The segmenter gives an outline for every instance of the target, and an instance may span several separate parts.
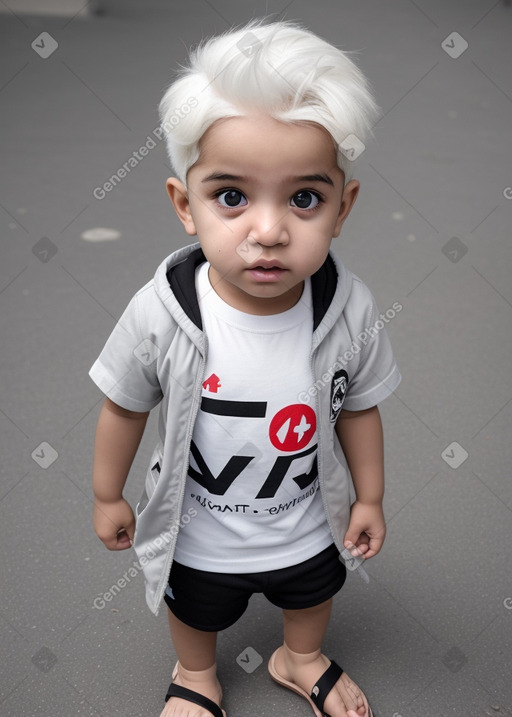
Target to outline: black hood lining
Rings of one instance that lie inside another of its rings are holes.
[[[184,311],[191,321],[201,330],[203,329],[197,294],[195,287],[195,273],[198,266],[207,260],[201,249],[196,249],[183,261],[176,265],[170,267],[166,275],[170,286],[176,298]]]
[[[313,309],[313,330],[316,330],[322,321],[332,301],[337,288],[338,276],[335,263],[332,257],[328,255],[324,263],[317,272],[314,273],[311,277]]]

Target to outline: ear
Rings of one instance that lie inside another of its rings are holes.
[[[340,210],[336,222],[333,233],[333,238],[339,235],[344,222],[348,216],[358,196],[360,185],[359,181],[355,180],[351,180],[345,185],[340,206]]]
[[[191,212],[187,189],[179,179],[172,177],[167,180],[166,185],[167,192],[177,214],[184,226],[186,233],[192,236],[196,235],[196,227]]]

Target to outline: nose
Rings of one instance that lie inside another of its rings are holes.
[[[249,234],[260,246],[272,246],[280,244],[287,245],[290,238],[287,226],[287,217],[289,212],[281,207],[254,207]]]

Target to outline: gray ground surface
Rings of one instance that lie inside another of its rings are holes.
[[[382,407],[386,433],[388,538],[380,556],[367,564],[368,584],[353,573],[338,598],[325,648],[365,689],[379,717],[423,717],[512,714],[512,602],[511,363],[512,295],[511,50],[512,8],[495,0],[353,2],[297,0],[287,3],[268,2],[268,10],[302,22],[345,49],[361,50],[360,64],[371,78],[383,111],[372,141],[359,159],[360,199],[335,248],[347,265],[371,287],[383,311],[397,301],[404,307],[387,326],[405,380]],[[2,132],[0,307],[2,374],[0,393],[2,579],[0,617],[2,632],[0,712],[7,717],[90,715],[108,717],[159,715],[173,663],[165,612],[155,618],[145,606],[142,575],[136,576],[101,609],[93,601],[109,592],[136,559],[133,553],[108,553],[94,535],[91,522],[91,454],[101,396],[86,374],[131,295],[148,280],[161,259],[188,241],[166,197],[167,158],[161,142],[102,200],[92,195],[141,147],[157,125],[156,105],[186,47],[206,34],[266,13],[263,1],[193,0],[186,2],[105,2],[105,15],[74,18],[2,14],[0,93]],[[310,715],[308,704],[270,682],[264,665],[280,638],[280,611],[256,596],[242,621],[219,637],[219,664],[228,715]],[[137,500],[152,443],[151,429],[145,437],[128,485],[127,498]],[[86,242],[81,234],[99,226],[121,231],[118,241]],[[250,673],[240,666],[250,646],[264,661]]]

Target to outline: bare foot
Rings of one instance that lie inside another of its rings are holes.
[[[178,663],[173,673],[173,683],[180,686],[187,688],[204,696],[211,700],[220,707],[222,699],[222,690],[216,675],[216,664],[207,670],[194,672],[186,670]],[[212,713],[192,702],[173,696],[166,703],[160,717],[212,717]],[[226,713],[222,710],[224,717],[226,717]]]
[[[330,664],[330,660],[319,652],[308,655],[300,655],[289,650],[285,644],[277,651],[274,665],[277,672],[280,676],[301,688],[310,696],[312,688]],[[371,715],[366,697],[357,685],[344,672],[341,676],[327,697],[324,704],[324,711],[332,717],[367,717]],[[321,713],[313,706],[317,717],[322,717]]]

